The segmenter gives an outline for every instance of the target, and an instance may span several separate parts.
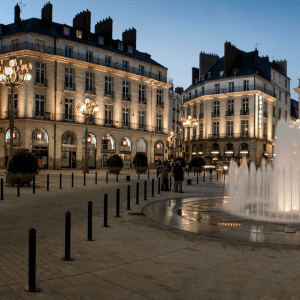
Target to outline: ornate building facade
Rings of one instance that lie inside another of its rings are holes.
[[[287,61],[276,61],[270,62],[268,56],[260,57],[257,50],[248,53],[240,50],[227,41],[224,46],[224,58],[214,54],[200,53],[199,68],[192,68],[192,85],[182,94],[183,104],[181,108],[183,117],[192,116],[199,119],[199,125],[194,129],[190,131],[191,149],[188,149],[187,136],[187,131],[183,130],[183,156],[188,159],[193,155],[200,155],[204,157],[208,165],[222,160],[227,162],[233,158],[240,162],[242,157],[246,156],[248,160],[259,163],[262,157],[273,159],[274,136],[277,122],[281,117],[287,119],[290,114],[290,80],[287,76]]]
[[[53,22],[52,17],[53,8],[50,2],[43,7],[41,19],[33,18],[21,21],[19,5],[15,7],[15,22],[7,25],[0,24],[0,61],[4,63],[13,58],[33,66],[32,78],[27,85],[15,89],[13,97],[15,110],[14,149],[29,148],[38,155],[40,167],[52,169],[69,168],[81,168],[84,152],[85,119],[75,108],[76,103],[84,104],[85,99],[91,99],[98,103],[99,111],[88,119],[88,159],[90,168],[98,168],[104,166],[107,158],[113,154],[120,154],[129,163],[137,152],[143,152],[147,154],[149,162],[153,167],[157,158],[164,159],[167,155],[169,89],[173,82],[167,78],[167,69],[152,59],[151,55],[136,50],[136,29],[132,28],[123,32],[122,41],[112,39],[113,21],[110,17],[95,24],[95,32],[91,33],[91,14],[88,10],[77,14],[73,20],[73,26]],[[0,167],[4,168],[10,152],[9,107],[10,97],[8,88],[0,86]]]

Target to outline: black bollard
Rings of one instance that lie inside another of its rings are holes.
[[[108,171],[106,171],[106,183],[108,183]]]
[[[84,187],[86,184],[86,173],[84,173]]]
[[[47,191],[49,191],[49,174],[47,174]]]
[[[150,179],[150,175],[149,168],[148,169],[148,179]]]
[[[120,209],[120,190],[121,189],[117,188],[116,193],[116,217],[120,217],[119,211]]]
[[[92,201],[89,201],[88,204],[88,230],[87,237],[86,241],[94,241],[94,239],[92,237]]]
[[[35,176],[33,176],[33,193],[35,193]]]
[[[71,187],[75,186],[74,185],[74,173],[72,173],[71,182]]]
[[[3,197],[3,178],[1,178],[1,199],[0,200],[4,200]]]
[[[62,189],[62,174],[60,174],[60,189]],[[72,172],[72,174],[73,174],[73,173]]]
[[[20,179],[21,178],[17,177],[17,196],[20,196]]]
[[[30,228],[28,232],[29,234],[29,251],[28,270],[28,285],[25,289],[25,291],[30,292],[38,292],[41,290],[40,289],[36,287],[36,231],[34,228]]]
[[[224,183],[225,181],[225,172],[224,174]]]
[[[118,182],[118,173],[116,173],[116,182]]]
[[[97,172],[95,172],[95,183],[97,186]]]
[[[171,190],[172,178],[171,173],[170,175],[170,184],[169,182],[170,186],[170,190]]]
[[[160,182],[161,180],[159,176],[158,181],[158,194],[160,194]]]
[[[203,176],[203,182],[205,182],[205,171],[204,169]]]
[[[70,261],[74,260],[70,257],[71,245],[71,214],[68,210],[65,214],[65,257],[62,258],[62,260],[66,261]]]
[[[108,206],[108,195],[106,194],[104,194],[104,222],[103,227],[108,227],[107,222]]]
[[[127,188],[127,210],[130,210],[130,185],[128,185]]]
[[[152,178],[152,197],[154,197],[154,178]]]
[[[147,180],[145,180],[144,183],[144,200],[147,200]]]
[[[198,182],[198,171],[197,173],[197,184]]]
[[[217,182],[218,180],[218,170],[217,172]]]
[[[138,172],[138,180],[140,180],[140,172]]]
[[[212,181],[212,168],[210,171],[210,181]]]
[[[139,182],[137,182],[136,185],[136,205],[139,205]]]

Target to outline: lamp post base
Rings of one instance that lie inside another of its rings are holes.
[[[83,173],[89,173],[89,167],[85,159],[84,158],[83,169]]]

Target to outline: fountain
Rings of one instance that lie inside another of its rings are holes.
[[[300,223],[300,190],[299,186],[300,180],[300,124],[298,119],[295,123],[281,121],[277,127],[274,160],[273,164],[267,164],[263,158],[260,166],[256,171],[256,166],[252,162],[249,168],[245,159],[239,168],[236,162],[231,162],[229,177],[229,199],[225,209],[229,212],[236,215],[243,216],[248,219],[253,219],[274,222],[288,223],[295,222]]]

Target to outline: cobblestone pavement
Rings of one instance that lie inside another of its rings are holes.
[[[287,299],[300,299],[300,286],[299,282],[300,266],[300,252],[297,246],[268,246],[209,237],[175,229],[156,223],[139,214],[144,206],[152,201],[196,196],[221,196],[226,193],[223,180],[208,182],[196,184],[193,176],[193,185],[183,186],[185,194],[177,194],[172,191],[157,193],[157,182],[155,178],[155,197],[151,197],[151,182],[148,181],[148,200],[143,200],[143,185],[147,175],[140,175],[140,190],[139,205],[135,204],[135,190],[137,175],[132,171],[123,171],[118,183],[115,176],[109,174],[109,183],[105,183],[105,171],[98,171],[98,184],[95,185],[94,171],[87,175],[86,186],[83,186],[83,176],[80,171],[74,170],[74,187],[71,188],[71,171],[48,171],[41,171],[36,180],[36,194],[32,194],[32,187],[22,187],[18,198],[16,187],[9,187],[4,184],[4,201],[0,201],[0,299],[127,299],[131,300],[150,299],[259,299],[264,300]],[[37,286],[42,290],[37,293],[28,293],[23,290],[28,285],[28,228],[35,228],[37,232]],[[64,223],[66,211],[70,211],[72,220],[71,239],[71,255],[75,260],[68,262],[61,260],[64,255]],[[93,200],[93,242],[86,241],[87,231],[87,203]],[[103,227],[103,193],[108,193],[109,210],[108,215],[108,228]],[[115,200],[117,187],[121,192],[121,203],[120,218],[115,217]],[[126,186],[131,185],[131,214],[126,209]],[[50,191],[46,191],[46,174],[50,174]],[[59,189],[59,176],[62,172],[62,189]],[[131,182],[125,181],[125,175],[131,175]],[[3,170],[0,170],[0,178],[4,178]],[[157,177],[152,173],[149,178]]]

